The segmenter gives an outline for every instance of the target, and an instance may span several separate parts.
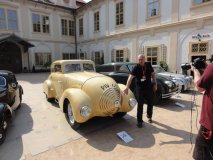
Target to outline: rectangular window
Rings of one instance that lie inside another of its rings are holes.
[[[158,61],[158,55],[159,55],[158,51],[158,47],[150,47],[148,48],[147,49],[147,58],[146,56],[148,63],[149,61],[152,65],[156,65]]]
[[[67,20],[63,19],[61,19],[61,23],[62,31],[62,35],[67,35],[68,34],[67,29],[68,29],[67,24]]]
[[[49,29],[50,27],[49,20],[49,16],[42,15],[36,14],[33,13],[32,16],[33,28],[33,32],[37,32],[42,33],[40,32],[45,33],[50,33]]]
[[[102,52],[93,52],[92,59],[95,63],[97,65],[98,64],[99,65],[104,64],[104,53]]]
[[[76,54],[74,53],[63,53],[63,60],[76,59]]]
[[[10,10],[8,9],[7,17],[8,19],[8,30],[17,30],[17,14],[15,10]]]
[[[120,25],[124,24],[124,7],[123,2],[120,2],[116,4],[116,25]]]
[[[80,19],[79,20],[79,35],[83,35],[83,18],[82,18]]]
[[[159,0],[148,0],[148,17],[150,17],[154,16],[159,15]]]
[[[116,50],[116,62],[124,62],[124,50]]]
[[[75,25],[74,21],[69,20],[69,36],[74,36],[75,34]]]
[[[100,11],[94,13],[94,31],[99,31],[100,28],[99,23],[99,18],[100,20],[99,16],[99,12]]]
[[[5,30],[11,30],[15,31],[18,30],[17,21],[17,14],[16,10],[15,10],[0,8],[0,29]]]
[[[5,30],[6,30],[6,24],[5,13],[5,9],[4,8],[0,8],[0,29]]]
[[[35,53],[35,62],[36,66],[43,66],[44,67],[49,65],[50,63],[51,65],[51,53]]]
[[[202,42],[198,43],[195,43],[191,44],[191,53],[194,54],[206,54],[208,51],[208,42]]]

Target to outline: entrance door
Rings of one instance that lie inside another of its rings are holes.
[[[14,72],[14,73],[18,73],[22,72],[22,60],[21,51],[19,47],[15,43],[11,42],[4,42],[0,44],[0,69],[4,70],[8,70]]]

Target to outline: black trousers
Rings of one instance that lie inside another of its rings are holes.
[[[147,116],[148,118],[152,118],[153,110],[153,103],[154,95],[152,87],[151,87],[144,89],[137,87],[136,86],[135,95],[136,93],[136,98],[138,102],[137,115],[137,121],[139,122],[143,122],[143,106],[146,99],[147,105]]]
[[[202,126],[201,126],[196,139],[195,146],[193,154],[193,158],[196,160],[213,160],[213,138],[212,136],[211,140],[206,140],[203,136],[201,132],[203,130]]]

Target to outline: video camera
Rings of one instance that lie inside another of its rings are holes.
[[[193,60],[192,64],[196,69],[200,70],[201,69],[205,69],[207,65],[206,62],[206,61],[210,61],[212,64],[213,60],[213,55],[211,58],[206,60],[202,58],[198,58],[194,59],[194,62]],[[188,70],[191,69],[191,65],[188,63],[184,63],[186,64],[181,64],[181,68],[184,70]]]

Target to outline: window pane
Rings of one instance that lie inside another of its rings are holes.
[[[5,12],[4,8],[0,8],[0,29],[1,29],[5,30],[6,28],[5,14]]]
[[[17,30],[17,15],[16,11],[12,10],[8,10],[8,29],[11,30]]]
[[[40,32],[41,31],[40,26],[41,22],[40,21],[40,15],[34,14],[32,14],[33,27],[33,31],[36,32]]]

